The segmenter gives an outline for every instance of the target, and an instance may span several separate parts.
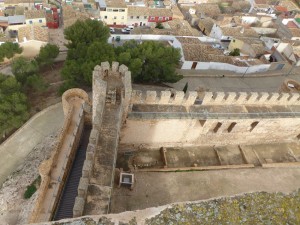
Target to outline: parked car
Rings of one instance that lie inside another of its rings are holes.
[[[130,34],[130,30],[128,30],[125,28],[120,31],[125,34]]]
[[[110,33],[115,33],[115,29],[111,27],[110,28]]]
[[[130,25],[129,25],[125,28],[129,28],[130,30],[134,29],[134,26]]]

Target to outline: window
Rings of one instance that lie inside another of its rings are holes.
[[[253,129],[257,126],[259,122],[257,120],[255,123],[254,121],[251,125],[250,132],[254,130]]]
[[[114,19],[117,19],[117,16],[114,16]]]
[[[113,9],[113,12],[118,12],[120,10],[116,9]]]
[[[139,19],[139,16],[137,16],[136,19]]]
[[[157,20],[162,21],[163,19],[163,17],[159,17],[159,19]]]
[[[112,9],[107,9],[107,12],[112,12]]]
[[[150,20],[155,20],[155,17],[151,17]]]
[[[29,24],[32,24],[33,23],[31,19],[29,22]]]
[[[39,20],[39,23],[42,23],[42,20]]]
[[[124,19],[124,16],[122,16],[121,19]]]
[[[133,19],[133,16],[132,16],[129,18]]]
[[[222,125],[222,123],[218,122],[216,126],[213,130],[214,133],[218,133],[217,132]]]
[[[169,17],[165,17],[165,20],[169,20]]]
[[[147,19],[147,16],[144,16],[144,19]]]
[[[237,123],[236,122],[232,122],[234,123],[231,123],[227,130],[229,134],[231,132],[234,127],[235,127]]]
[[[107,16],[104,16],[104,19],[107,19]]]
[[[125,9],[119,9],[119,12],[125,12]]]

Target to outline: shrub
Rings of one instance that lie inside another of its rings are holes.
[[[24,198],[27,199],[28,199],[35,193],[37,189],[35,185],[34,184],[30,184],[32,185],[27,186],[27,188],[24,194]]]

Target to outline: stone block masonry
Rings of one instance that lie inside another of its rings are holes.
[[[226,105],[300,105],[300,97],[299,93],[275,93],[259,92],[261,93],[253,92],[226,92],[228,93],[222,92],[206,92],[203,98],[202,103],[204,105],[221,105],[219,104]]]
[[[133,90],[132,94],[131,103],[132,104],[146,104],[167,105],[177,105],[190,106],[194,104],[198,95],[197,92],[191,91],[193,92],[189,92],[186,94],[181,91],[177,91],[172,94],[170,91],[163,91],[159,92],[153,91],[148,91],[145,93],[139,90]]]

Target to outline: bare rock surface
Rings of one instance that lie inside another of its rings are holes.
[[[54,134],[47,137],[40,143],[35,147],[32,150],[28,155],[22,164],[9,176],[3,184],[0,190],[0,225],[5,224],[9,225],[26,224],[29,215],[32,208],[37,195],[37,192],[30,198],[26,200],[23,196],[26,189],[33,181],[37,179],[39,175],[38,168],[42,161],[49,158],[57,140],[57,136],[58,135]]]

